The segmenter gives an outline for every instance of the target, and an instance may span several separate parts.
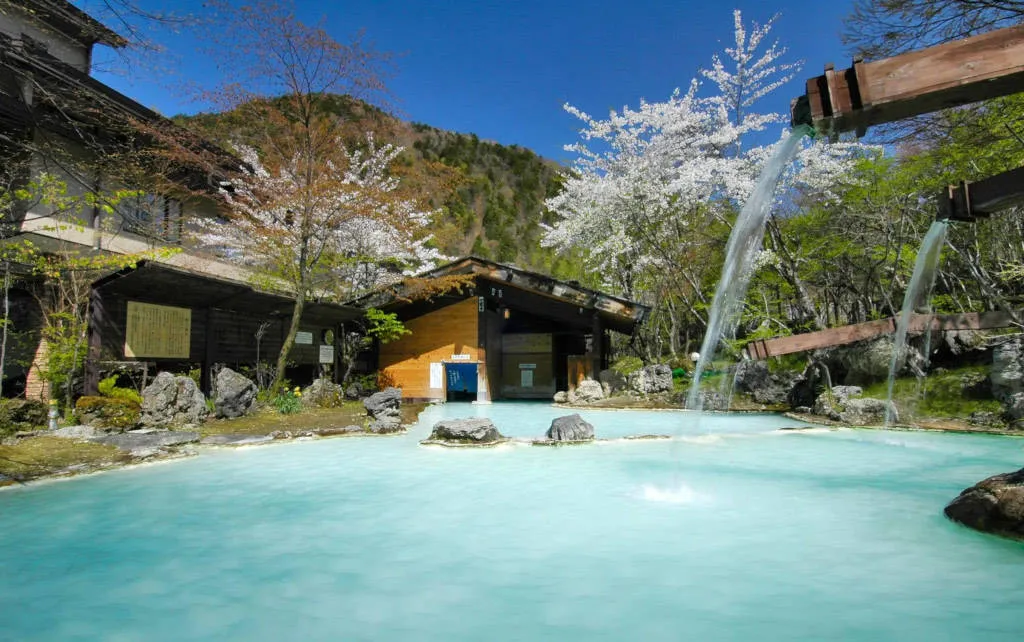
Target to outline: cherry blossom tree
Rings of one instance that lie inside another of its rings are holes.
[[[769,127],[786,121],[782,114],[757,112],[757,102],[792,79],[800,63],[782,61],[787,51],[768,39],[774,20],[747,28],[738,10],[734,14],[734,46],[713,57],[710,68],[701,71],[685,91],[677,90],[664,102],[641,102],[639,107],[612,111],[606,119],[596,118],[569,104],[564,109],[583,123],[579,141],[565,148],[577,156],[563,190],[545,203],[560,219],[546,231],[544,244],[558,249],[583,248],[592,268],[612,277],[606,284],[631,297],[646,294],[666,323],[670,352],[677,353],[677,332],[688,323],[705,324],[706,292],[713,285],[721,260],[721,249],[735,213],[752,191],[758,176],[775,145],[762,143]],[[790,211],[803,199],[829,199],[855,159],[870,151],[855,143],[826,145],[808,141],[783,177],[776,193],[778,211]],[[766,267],[780,266],[780,261],[763,261]]]
[[[390,144],[378,145],[372,135],[367,135],[365,147],[350,148],[338,141],[335,155],[317,160],[324,165],[313,174],[300,153],[270,169],[253,147],[239,147],[238,152],[247,167],[234,184],[234,191],[225,193],[230,209],[226,220],[203,220],[201,242],[219,249],[226,257],[252,267],[265,287],[286,290],[295,300],[291,322],[277,365],[275,384],[279,384],[306,302],[324,297],[339,299],[396,278],[404,272],[408,274],[430,267],[442,256],[430,246],[427,227],[433,213],[420,208],[418,202],[403,193],[401,182],[388,171],[403,149]]]

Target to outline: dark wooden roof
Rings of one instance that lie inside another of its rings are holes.
[[[468,256],[420,274],[415,278],[426,279],[470,273],[476,277],[476,291],[447,296],[463,299],[471,295],[494,296],[498,303],[510,307],[519,307],[541,316],[547,315],[580,327],[586,326],[593,315],[598,315],[606,327],[628,334],[647,318],[651,308],[642,304],[584,287],[575,282],[558,280],[548,276],[474,256]],[[396,287],[383,288],[346,303],[361,307],[375,307],[388,310],[393,310],[409,305],[401,284]],[[424,306],[413,305],[418,309]]]
[[[45,49],[23,40],[17,41],[0,33],[0,73],[9,72],[13,75],[30,77],[53,95],[68,97],[68,102],[49,106],[59,119],[75,121],[70,130],[82,125],[103,128],[112,125],[133,128],[132,122],[142,123],[162,132],[167,132],[183,146],[212,160],[215,168],[205,170],[216,175],[198,176],[204,168],[189,168],[190,175],[178,181],[195,189],[217,190],[224,178],[244,165],[241,160],[214,144],[176,125],[170,120],[48,53]],[[28,124],[33,115],[27,112],[18,95],[4,96],[15,89],[15,84],[6,91],[0,91],[0,119],[10,128]],[[37,101],[45,97],[45,92],[37,92]],[[33,110],[43,109],[43,105],[34,105]],[[74,131],[61,133],[73,137]]]
[[[15,4],[51,28],[88,45],[100,43],[117,48],[124,47],[128,44],[127,40],[91,16],[65,0],[21,0],[12,3],[8,0],[0,0],[0,7],[5,4]]]
[[[143,261],[133,268],[127,268],[97,281],[91,286],[102,296],[114,296],[148,303],[197,309],[211,308],[235,312],[246,316],[277,317],[292,315],[294,299],[285,295],[263,291],[243,282],[201,274],[180,268],[150,261]],[[364,313],[362,309],[333,303],[307,302],[304,309],[303,321],[312,325],[329,326],[361,318]]]

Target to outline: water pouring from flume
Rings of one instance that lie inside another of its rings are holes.
[[[813,134],[813,129],[805,124],[793,129],[787,139],[780,143],[760,174],[754,190],[744,205],[734,225],[728,241],[724,266],[713,300],[709,315],[707,328],[695,367],[686,407],[700,412],[704,404],[699,390],[701,377],[711,359],[724,335],[733,334],[742,314],[743,304],[751,277],[753,261],[761,249],[765,227],[779,177],[797,153],[802,137]]]
[[[907,288],[897,325],[888,377],[887,398],[885,422],[886,427],[898,418],[894,416],[893,394],[896,374],[906,361],[907,335],[910,321],[915,309],[920,305],[927,304],[927,314],[932,313],[930,301],[939,262],[948,227],[948,221],[940,220],[932,223],[923,240],[915,262],[912,278]],[[926,349],[925,360],[929,356]]]

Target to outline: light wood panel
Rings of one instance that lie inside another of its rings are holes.
[[[430,362],[452,361],[452,356],[456,354],[469,354],[469,361],[484,361],[484,351],[478,348],[478,318],[477,299],[474,297],[428,313],[404,323],[412,333],[381,346],[379,362],[380,366],[403,391],[404,398],[427,399],[444,399],[444,388],[431,388],[429,378]]]

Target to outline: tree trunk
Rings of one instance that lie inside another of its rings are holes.
[[[305,300],[305,288],[299,288],[296,297],[290,325],[277,360],[275,376],[271,389],[271,394],[276,394],[280,392],[283,381],[288,358],[295,341],[296,336],[300,326]]]

